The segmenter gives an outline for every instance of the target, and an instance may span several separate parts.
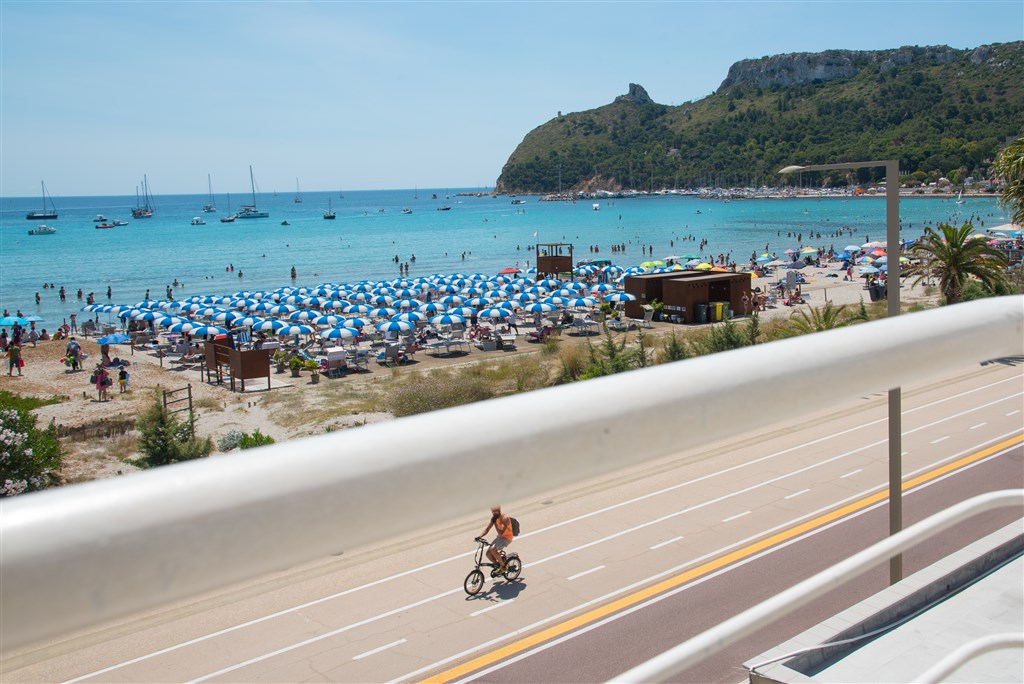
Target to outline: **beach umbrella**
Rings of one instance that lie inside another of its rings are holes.
[[[344,313],[349,314],[355,313],[356,314],[366,314],[371,311],[374,307],[364,303],[355,303],[348,306],[343,309]]]
[[[469,307],[485,307],[489,306],[493,303],[493,299],[489,297],[482,296],[478,296],[470,299],[465,302],[465,305]]]
[[[251,327],[262,323],[264,319],[251,316],[242,316],[244,317],[237,318],[231,321],[232,326],[237,327]]]
[[[427,314],[415,311],[406,311],[396,315],[393,320],[405,321],[414,323],[428,320]]]
[[[322,339],[349,339],[357,337],[360,333],[356,329],[345,327],[334,327],[318,333]]]
[[[459,287],[453,284],[440,284],[435,288],[436,292],[443,294],[454,294],[459,291]]]
[[[792,270],[796,269],[797,270],[805,268],[808,265],[802,261],[796,261],[798,262],[793,262],[784,267],[788,270]]]
[[[340,325],[340,324],[343,319],[339,316],[331,314],[322,314],[310,320],[311,323],[318,326],[328,326],[332,327]]]
[[[797,250],[793,249],[788,249],[783,253],[790,255],[797,254],[798,252]]]
[[[126,343],[130,341],[130,337],[127,335],[118,333],[116,334],[111,334],[97,339],[96,343],[101,345],[118,344]]]
[[[567,307],[574,308],[583,308],[596,305],[596,299],[589,297],[578,297],[569,300],[566,304]]]
[[[551,304],[557,307],[561,307],[566,305],[569,300],[569,298],[558,295],[553,295],[542,300],[543,302]]]
[[[394,292],[394,296],[404,298],[412,298],[416,297],[420,295],[422,291],[421,289],[417,288],[406,287],[406,288],[399,289]]]
[[[319,312],[308,310],[299,310],[291,313],[287,316],[287,320],[295,322],[304,321],[309,321],[320,316]]]
[[[157,319],[154,323],[163,327],[168,327],[173,325],[177,323],[189,322],[189,319],[179,316],[167,316]]]
[[[766,253],[756,257],[755,262],[758,263],[766,263],[771,260],[771,256]]]
[[[353,292],[361,292],[368,293],[372,292],[375,286],[374,284],[364,281],[354,285],[354,286],[350,288]]]
[[[357,317],[350,317],[342,320],[341,325],[347,327],[355,329],[359,329],[369,325],[369,321],[365,319]]]
[[[538,295],[533,293],[524,292],[513,295],[509,299],[512,301],[519,302],[525,304],[539,299]]]
[[[552,304],[545,302],[535,302],[525,305],[523,310],[532,313],[548,313],[557,310],[557,307]]]
[[[465,324],[467,319],[463,316],[455,314],[441,314],[430,319],[430,323],[436,326],[441,325],[452,325],[458,323]]]
[[[846,245],[848,246],[844,247],[844,251],[851,253],[851,254],[855,252],[860,251],[861,247],[854,245]]]
[[[199,327],[199,324],[189,321],[181,321],[168,326],[167,327],[168,332],[177,333],[188,333],[193,329]]]
[[[322,307],[323,309],[327,309],[336,310],[343,309],[350,304],[349,302],[342,299],[335,298],[325,301]]]
[[[274,305],[269,302],[261,301],[257,301],[247,306],[246,310],[250,312],[263,311],[267,311],[273,307]]]
[[[705,262],[696,265],[694,268],[698,270],[709,270],[714,267],[709,263]]]
[[[858,268],[860,274],[872,274],[880,272],[880,269],[870,265],[865,265]]]
[[[392,306],[400,310],[407,309],[416,309],[421,303],[419,300],[411,298],[405,298],[393,302]]]
[[[375,329],[381,332],[405,332],[414,329],[415,325],[407,321],[389,320],[390,321],[385,321],[375,326]]]
[[[535,284],[537,286],[543,287],[549,290],[553,290],[557,289],[561,287],[561,280],[551,279],[549,278],[536,281]]]
[[[153,311],[141,311],[131,315],[132,320],[143,321],[152,321],[162,317],[164,315]]]
[[[519,268],[508,267],[498,272],[499,275],[509,275],[523,273]]]
[[[266,311],[268,314],[277,316],[280,315],[286,315],[296,311],[297,309],[296,307],[291,305],[285,304],[281,304],[272,307]]]
[[[102,304],[91,304],[85,306],[80,309],[80,311],[85,312],[91,312],[100,311]]]
[[[477,286],[468,286],[461,289],[460,294],[471,297],[479,296],[484,293],[484,289]]]
[[[268,319],[252,326],[253,331],[276,331],[285,327],[287,324],[281,321],[270,319]]]
[[[456,294],[450,294],[441,298],[439,301],[447,306],[454,306],[463,304],[467,298]]]
[[[286,325],[275,331],[275,334],[279,336],[306,335],[311,334],[314,330],[311,326],[299,324],[295,325]]]
[[[437,314],[442,313],[447,310],[447,306],[439,302],[427,302],[417,307],[418,311],[429,314]]]
[[[636,296],[625,292],[617,292],[612,294],[605,296],[604,301],[612,303],[634,301],[638,298]]]
[[[615,285],[610,283],[600,283],[590,288],[592,293],[602,293],[615,291],[616,289]]]
[[[478,312],[476,308],[469,306],[457,306],[449,308],[446,312],[448,314],[458,315],[468,317],[475,316]]]
[[[395,301],[393,297],[389,295],[385,294],[379,294],[371,297],[370,303],[380,307],[389,306]]]
[[[398,313],[396,309],[389,307],[379,307],[371,310],[367,313],[369,316],[379,318],[389,318]]]
[[[217,326],[207,325],[203,326],[195,327],[188,331],[190,335],[194,336],[205,337],[216,335],[224,334],[228,333],[227,329]]]
[[[482,319],[501,319],[506,318],[513,313],[509,308],[492,307],[490,308],[485,308],[478,313],[478,317]]]
[[[236,319],[242,317],[241,315],[234,312],[224,311],[225,312],[220,312],[210,317],[210,321],[221,323],[230,323]]]

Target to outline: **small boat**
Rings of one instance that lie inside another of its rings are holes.
[[[119,220],[114,220],[109,224],[113,227],[123,226],[127,226],[129,222],[125,221]]]
[[[451,207],[447,205],[443,205],[439,207],[436,209],[439,211],[450,211]]]
[[[407,208],[403,208],[401,211],[402,214],[411,214],[413,213],[411,209]]]
[[[103,223],[108,222],[108,218],[101,214],[97,214],[95,218],[93,220],[94,223]]]
[[[111,229],[117,227],[118,224],[115,222],[110,223],[102,223],[95,226],[96,229]]]
[[[202,219],[203,218],[196,216],[198,217],[194,217],[191,221],[191,225],[195,226],[202,225],[206,225],[206,221]]]
[[[329,203],[328,211],[323,214],[323,218],[326,220],[332,220],[336,219],[336,215],[332,209],[331,200],[330,196],[328,197]]]
[[[51,235],[56,233],[57,229],[53,227],[45,225],[41,225],[36,228],[28,230],[28,235]]]
[[[516,199],[512,200],[511,204],[516,205],[523,205],[527,203],[525,200],[519,199]]]
[[[287,220],[283,220],[280,225],[283,226],[290,226],[290,224]]]
[[[209,202],[203,207],[202,212],[209,213],[216,212],[212,190],[212,184],[210,174],[208,174],[208,184]]]
[[[956,204],[961,205],[965,204],[967,202],[963,198],[962,194],[962,190],[961,190],[956,201]]]
[[[26,215],[26,220],[54,219],[58,219],[58,214],[54,205],[46,190],[45,182],[41,181],[43,203],[42,210],[30,212]],[[50,209],[47,209],[47,199],[49,199]]]
[[[598,203],[593,203],[592,206],[592,210],[595,211],[600,211],[600,204]]]
[[[236,217],[234,214],[232,214],[220,218],[220,222],[225,223],[235,222]]]
[[[296,204],[301,204],[303,201],[300,190],[299,185],[299,181],[296,177],[296,194],[293,201]]]

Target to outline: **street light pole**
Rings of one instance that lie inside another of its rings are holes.
[[[888,273],[892,276],[893,250],[896,250],[896,269],[895,288],[892,277],[887,277],[886,297],[888,317],[894,317],[900,314],[900,276],[899,167],[898,160],[854,162],[800,166],[788,166],[780,170],[780,174],[806,171],[849,170],[864,168],[884,167],[886,171],[886,227],[888,262]],[[888,495],[890,536],[902,530],[902,458],[901,435],[901,388],[897,386],[888,390],[888,465],[889,487]],[[890,583],[894,584],[903,578],[902,553],[892,557],[890,561]]]

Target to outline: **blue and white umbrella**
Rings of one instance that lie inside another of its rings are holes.
[[[455,306],[463,304],[466,300],[466,297],[454,294],[450,294],[441,298],[439,301],[447,306]]]
[[[340,316],[329,314],[321,315],[311,320],[314,325],[323,326],[328,326],[332,327],[339,326],[344,319]]]
[[[874,274],[880,272],[880,269],[870,265],[859,266],[859,274]]]
[[[378,307],[367,312],[371,317],[382,318],[390,318],[398,313],[395,308],[387,307]]]
[[[612,303],[635,301],[637,300],[637,296],[624,292],[617,292],[605,296],[604,301]]]
[[[319,335],[322,339],[349,339],[357,337],[360,334],[359,331],[348,327],[338,326],[320,332]]]
[[[163,327],[168,327],[173,325],[177,323],[189,322],[189,319],[184,317],[178,316],[165,316],[162,318],[160,318],[155,321],[156,325]]]
[[[375,308],[367,304],[359,303],[354,303],[343,309],[344,313],[349,314],[366,314]]]
[[[465,305],[469,307],[486,307],[491,305],[493,301],[490,297],[480,296],[476,296],[466,301]]]
[[[201,327],[200,325],[191,321],[184,321],[180,322],[167,326],[168,332],[179,333],[187,333],[196,328]]]
[[[381,332],[405,332],[415,328],[415,324],[405,321],[391,320],[389,321],[385,321],[375,326],[375,329]]]
[[[311,326],[298,324],[296,325],[287,325],[275,331],[276,335],[280,336],[305,335],[311,334],[314,330]]]
[[[455,314],[441,314],[430,319],[431,324],[443,326],[446,325],[452,325],[457,323],[461,324],[465,324],[466,318],[463,316]]]
[[[251,316],[242,316],[244,317],[237,318],[230,322],[236,327],[251,327],[261,323],[265,320],[260,318]]]
[[[287,326],[287,324],[281,321],[270,319],[261,322],[253,326],[252,327],[253,331],[277,331]]]
[[[552,304],[545,302],[533,302],[525,306],[523,310],[530,313],[548,313],[557,310],[557,307]]]
[[[224,334],[228,333],[227,329],[217,326],[207,325],[193,328],[187,332],[193,336],[206,337],[216,335]]]
[[[446,313],[459,316],[470,317],[475,315],[479,312],[476,308],[469,306],[456,306],[448,309]]]
[[[557,307],[562,307],[566,305],[569,300],[569,298],[557,295],[553,295],[542,300],[543,302],[551,304]]]
[[[104,336],[97,339],[95,343],[102,345],[117,344],[121,344],[129,342],[131,338],[128,335],[117,333]]]
[[[308,310],[299,310],[288,315],[288,320],[294,322],[305,321],[309,321],[320,316],[319,312]]]
[[[509,309],[505,308],[493,307],[481,310],[478,314],[478,317],[482,319],[503,319],[511,316],[513,312]]]
[[[242,317],[241,314],[229,311],[224,311],[216,314],[210,317],[210,320],[219,323],[232,323],[236,319]]]
[[[429,320],[427,314],[416,311],[406,311],[396,315],[392,320],[398,320],[416,323],[415,322],[425,321]]]
[[[369,325],[369,321],[365,319],[357,317],[352,317],[343,319],[342,324],[343,326],[355,329],[359,329]]]
[[[159,313],[152,311],[141,311],[131,315],[131,319],[138,321],[152,321],[164,317],[164,313]]]
[[[612,292],[616,290],[616,285],[609,283],[600,283],[591,287],[591,293],[603,293]]]
[[[419,306],[417,310],[424,313],[431,314],[437,314],[445,312],[447,308],[447,306],[439,302],[429,302]]]
[[[411,298],[404,298],[393,302],[391,306],[400,310],[404,310],[415,309],[420,306],[421,302],[419,300]]]

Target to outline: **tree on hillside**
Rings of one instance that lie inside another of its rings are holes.
[[[1004,254],[988,244],[984,237],[971,237],[974,227],[969,222],[958,228],[947,224],[940,224],[937,232],[928,232],[911,248],[911,255],[922,261],[913,271],[918,275],[915,284],[930,275],[938,276],[940,288],[948,305],[962,302],[964,286],[969,277],[973,276],[989,289],[994,292],[1007,288],[1008,282],[1006,269],[1007,263]]]
[[[1024,137],[1018,139],[1003,149],[993,166],[993,172],[998,176],[1004,179],[1005,185],[1001,194],[1001,204],[1009,209],[1012,222],[1019,225],[1024,225]]]

